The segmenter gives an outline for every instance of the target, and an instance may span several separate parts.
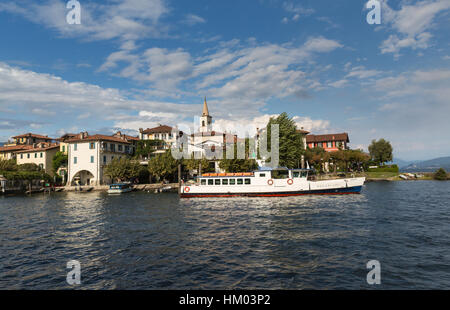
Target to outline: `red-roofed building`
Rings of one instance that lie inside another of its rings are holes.
[[[0,160],[6,160],[15,159],[17,154],[17,152],[31,148],[32,148],[32,145],[9,145],[1,147],[0,148]]]
[[[310,134],[306,135],[306,143],[309,148],[322,147],[325,151],[330,152],[337,151],[341,149],[348,149],[349,138],[347,133],[337,133],[335,134],[330,134],[316,135]]]
[[[171,148],[175,144],[177,140],[177,136],[182,136],[183,132],[178,130],[175,128],[165,125],[160,124],[156,127],[152,128],[148,128],[144,130],[141,127],[139,130],[139,139],[144,140],[159,140],[164,142],[154,153],[162,153]]]
[[[31,163],[35,164],[47,173],[51,175],[53,174],[53,167],[52,160],[55,155],[59,150],[59,144],[53,143],[42,142],[40,143],[36,143],[26,149],[17,152],[16,155],[17,164],[19,165]]]
[[[47,136],[45,136],[37,134],[29,133],[25,133],[27,134],[24,134],[12,137],[15,141],[15,144],[19,145],[31,145],[35,143],[45,142],[50,143],[48,142],[52,142],[53,139]]]
[[[92,185],[107,184],[112,181],[103,173],[104,167],[113,160],[131,156],[135,150],[136,137],[124,135],[119,132],[111,136],[98,134],[90,136],[87,132],[83,132],[65,141],[68,145],[68,185]]]

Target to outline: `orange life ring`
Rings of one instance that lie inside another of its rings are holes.
[[[273,181],[274,180],[270,179],[267,181],[268,185],[273,185]]]
[[[190,191],[190,187],[185,187],[184,191],[186,192],[186,193]]]
[[[293,179],[288,179],[287,182],[290,186],[291,185],[293,184]]]

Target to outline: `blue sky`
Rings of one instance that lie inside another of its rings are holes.
[[[286,111],[301,126],[313,133],[349,132],[352,147],[366,149],[372,139],[384,138],[392,142],[396,157],[408,160],[424,159],[450,155],[450,145],[448,141],[450,106],[450,0],[396,1],[381,0],[381,25],[369,25],[366,21],[366,1],[299,1],[267,0],[229,1],[207,0],[185,1],[141,0],[79,1],[81,5],[81,25],[69,25],[66,21],[66,1],[56,0],[31,1],[21,0],[0,2],[0,141],[28,131],[57,137],[66,132],[110,133],[119,129],[129,133],[161,123],[186,128],[192,125],[194,117],[200,114],[203,97],[207,97],[215,128],[243,134],[264,126],[270,116]]]

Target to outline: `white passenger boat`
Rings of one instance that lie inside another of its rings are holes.
[[[126,183],[117,183],[115,184],[111,184],[109,187],[108,193],[111,194],[119,194],[128,192],[132,191],[132,187],[130,184]]]
[[[365,181],[365,177],[323,180],[315,181],[307,177],[313,170],[303,169],[273,169],[275,170],[256,171],[249,173],[218,173],[204,174],[196,180],[196,184],[184,185],[180,187],[180,195],[182,198],[199,197],[226,197],[241,196],[256,197],[291,196],[314,194],[356,194],[360,192]]]

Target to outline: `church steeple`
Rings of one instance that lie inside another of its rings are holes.
[[[203,106],[202,115],[200,118],[200,132],[208,132],[212,131],[212,118],[209,114],[209,112],[207,104],[206,97],[205,97]]]
[[[206,97],[205,95],[203,108],[202,115],[203,116],[209,116],[208,106],[207,105]]]

